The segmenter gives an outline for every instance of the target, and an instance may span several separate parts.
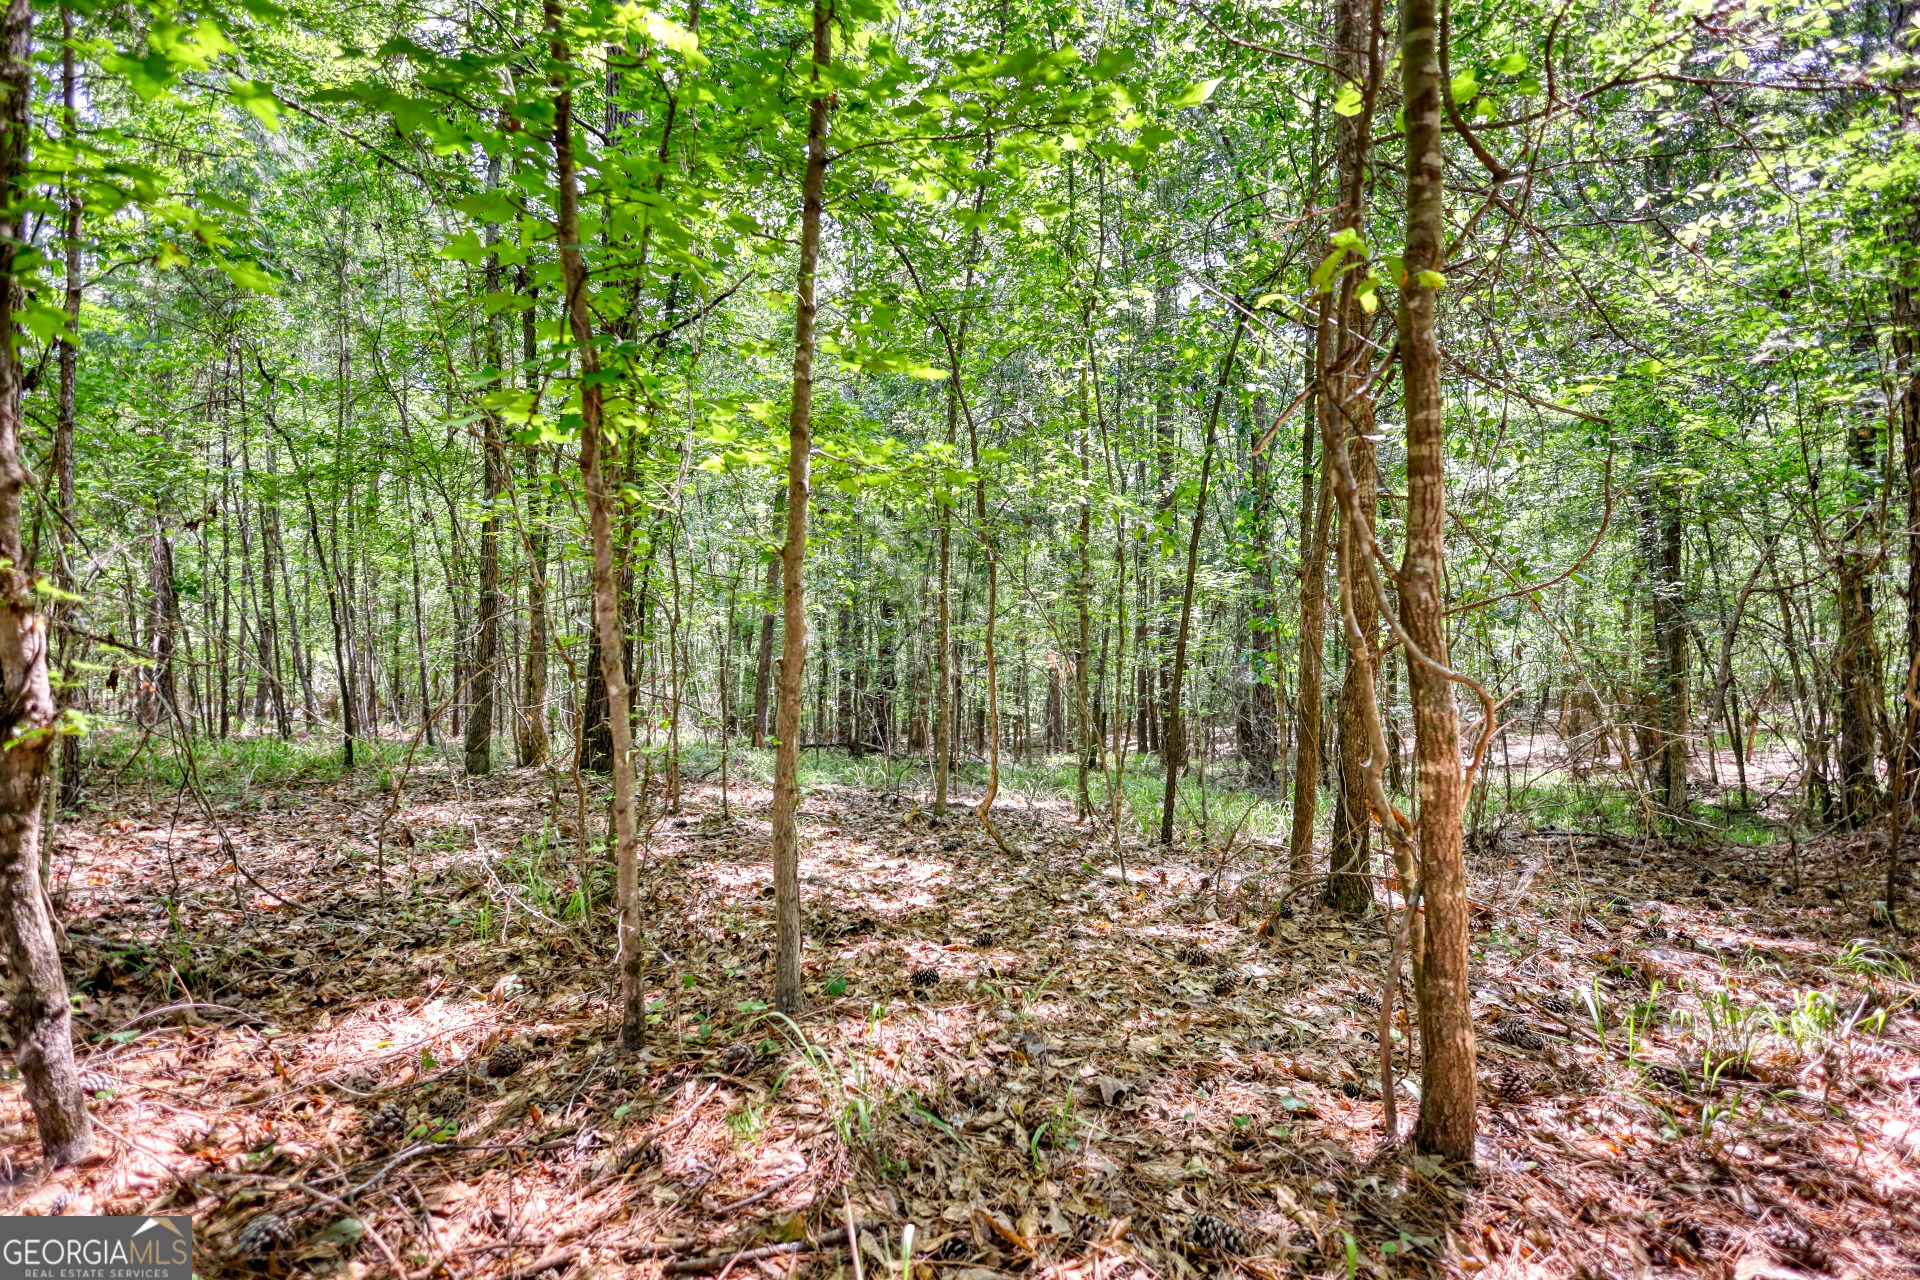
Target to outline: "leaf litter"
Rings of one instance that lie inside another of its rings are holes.
[[[175,798],[121,797],[62,825],[56,863],[83,1068],[101,1133],[92,1161],[45,1172],[17,1086],[0,1109],[8,1213],[192,1213],[198,1274],[444,1277],[847,1273],[850,1223],[868,1275],[958,1279],[1327,1275],[1881,1277],[1920,1269],[1920,991],[1899,934],[1865,934],[1846,876],[1871,861],[1862,835],[1803,846],[1791,872],[1767,849],[1671,850],[1625,839],[1507,833],[1473,847],[1482,1137],[1477,1171],[1463,1176],[1387,1140],[1379,1095],[1379,990],[1389,942],[1379,918],[1343,923],[1279,879],[1285,851],[1242,838],[1231,851],[1123,849],[1044,801],[1001,810],[1010,858],[959,811],[942,823],[896,791],[821,785],[801,810],[809,1011],[791,1021],[769,1011],[773,928],[765,787],[691,787],[680,815],[654,815],[643,856],[652,1027],[644,1057],[616,1050],[607,921],[578,919],[579,843],[563,787],[531,770],[472,780],[428,766],[396,801],[370,778],[231,801],[213,831]],[[1403,980],[1392,1029],[1403,1126],[1417,1110],[1417,1041]]]

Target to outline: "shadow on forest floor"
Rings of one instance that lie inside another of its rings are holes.
[[[1856,942],[1860,913],[1832,885],[1873,872],[1853,837],[1803,847],[1808,888],[1787,893],[1766,850],[1505,837],[1474,853],[1482,1093],[1480,1170],[1469,1180],[1383,1145],[1375,1028],[1386,942],[1377,921],[1341,924],[1307,907],[1270,918],[1283,852],[1242,838],[1216,892],[1217,848],[1174,857],[1128,844],[1124,872],[1101,833],[1073,825],[1070,803],[1015,798],[999,817],[1020,856],[1004,857],[965,818],[939,825],[896,788],[815,785],[802,810],[810,1011],[794,1024],[767,1014],[772,918],[764,786],[735,787],[728,818],[710,781],[652,828],[643,864],[654,1024],[646,1058],[624,1059],[612,1047],[610,929],[599,908],[581,925],[571,786],[530,770],[470,782],[437,763],[414,771],[385,835],[386,772],[209,776],[221,838],[188,793],[111,791],[62,825],[56,863],[101,1154],[80,1168],[43,1173],[17,1084],[0,1107],[8,1213],[192,1212],[198,1274],[407,1272],[413,1277],[840,1271],[845,1243],[820,1237],[856,1217],[868,1275],[898,1275],[906,1224],[920,1277],[979,1280],[1016,1272],[1097,1279],[1239,1270],[1264,1280],[1295,1274],[1890,1276],[1920,1268],[1920,994],[1890,932]],[[1402,1128],[1415,1111],[1401,1023]]]

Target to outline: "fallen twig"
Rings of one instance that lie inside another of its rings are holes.
[[[770,1258],[842,1245],[848,1243],[849,1231],[843,1227],[834,1229],[814,1238],[762,1246],[750,1249],[729,1251],[693,1258],[677,1259],[667,1263],[663,1269],[664,1274],[700,1274],[719,1270],[733,1263],[743,1262],[750,1263]],[[881,1225],[877,1220],[858,1223],[856,1229],[872,1229]]]

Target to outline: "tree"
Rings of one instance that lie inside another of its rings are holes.
[[[599,644],[600,675],[606,690],[611,753],[614,854],[617,869],[618,951],[622,1048],[637,1052],[644,1043],[646,1020],[631,752],[631,723],[623,655],[624,645],[613,546],[613,497],[601,459],[607,444],[603,394],[588,274],[581,242],[575,154],[571,55],[560,0],[545,0],[543,11],[554,69],[551,75],[554,113],[551,135],[558,198],[554,227],[565,293],[566,317],[579,368],[581,441],[580,469],[587,499],[592,559],[592,621]]]
[[[797,823],[801,696],[806,657],[805,563],[808,522],[817,274],[819,269],[831,93],[824,80],[831,66],[833,7],[829,0],[813,0],[806,159],[802,189],[802,220],[796,294],[792,390],[788,430],[786,537],[782,550],[782,652],[778,680],[771,858],[774,875],[777,925],[775,1007],[786,1014],[797,1013],[803,1005]]]
[[[0,690],[7,709],[0,722],[0,923],[4,930],[15,1057],[44,1154],[51,1165],[71,1164],[91,1148],[91,1125],[73,1056],[70,1003],[41,874],[42,813],[51,752],[60,730],[49,670],[51,637],[23,533],[22,512],[28,477],[22,458],[24,372],[19,359],[20,320],[16,300],[24,289],[18,261],[31,192],[30,155],[34,13],[29,0],[10,0],[0,24],[0,226]]]
[[[1407,493],[1406,542],[1399,574],[1401,627],[1407,639],[1419,790],[1418,837],[1419,896],[1425,903],[1424,943],[1418,959],[1418,994],[1423,1068],[1420,1110],[1413,1141],[1421,1149],[1464,1164],[1473,1162],[1477,1081],[1468,970],[1470,929],[1461,819],[1465,795],[1445,614],[1446,434],[1442,411],[1441,366],[1435,326],[1446,248],[1441,121],[1441,82],[1436,37],[1438,18],[1435,0],[1401,0],[1402,81],[1406,124],[1406,234],[1398,312],[1399,348],[1407,416]]]

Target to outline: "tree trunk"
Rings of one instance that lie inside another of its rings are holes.
[[[556,229],[570,331],[579,359],[581,411],[581,469],[589,514],[594,633],[599,638],[601,678],[606,689],[611,755],[618,911],[618,959],[621,1013],[620,1045],[630,1053],[644,1044],[645,1018],[631,758],[631,726],[612,532],[614,498],[601,463],[604,446],[603,402],[587,272],[579,237],[578,196],[573,143],[573,103],[568,81],[569,49],[562,31],[560,0],[544,0],[543,11],[556,69],[553,80],[556,115],[552,135],[558,190]]]
[[[1248,561],[1252,590],[1251,615],[1249,620],[1248,671],[1249,682],[1245,714],[1246,728],[1244,749],[1247,785],[1256,790],[1275,786],[1278,750],[1280,667],[1278,658],[1277,587],[1273,544],[1274,534],[1273,469],[1269,450],[1251,453],[1249,484],[1247,537],[1252,544]],[[1265,395],[1257,395],[1252,411],[1250,438],[1257,443],[1269,411]]]
[[[537,443],[525,446],[527,489],[525,550],[527,565],[527,632],[522,669],[521,712],[516,731],[516,762],[522,767],[537,767],[546,764],[551,751],[546,720],[548,695],[548,612],[546,504],[540,471],[542,451]],[[538,354],[534,310],[530,307],[522,313],[522,353],[527,391],[538,391],[540,378],[536,364]],[[532,293],[523,268],[516,277],[521,292]]]
[[[29,195],[28,154],[31,133],[33,8],[29,0],[9,0],[0,36],[0,228],[0,402],[0,584],[0,733],[8,747],[0,753],[0,929],[4,929],[13,1051],[45,1157],[51,1165],[70,1164],[89,1153],[91,1124],[73,1057],[70,1003],[48,901],[40,881],[41,812],[57,718],[48,665],[48,634],[22,533],[22,497],[29,481],[21,455],[23,376],[16,347],[16,301],[22,289],[15,260],[25,238],[20,219]]]
[[[1879,464],[1877,423],[1863,413],[1848,432],[1853,506],[1836,565],[1840,632],[1835,662],[1839,688],[1839,766],[1843,820],[1850,826],[1865,826],[1880,809],[1877,743],[1884,702],[1883,677],[1871,580],[1880,558],[1876,534],[1877,501],[1870,479]]]
[[[760,623],[753,703],[752,744],[755,749],[765,749],[769,729],[768,716],[776,616],[775,600],[780,590],[782,557],[776,554],[767,559],[764,590],[766,602]],[[774,509],[776,520],[784,524],[786,492],[783,486],[776,494]]]
[[[1187,548],[1187,558],[1167,701],[1167,746],[1163,756],[1165,771],[1159,838],[1163,847],[1172,845],[1178,785],[1185,761],[1185,717],[1181,696],[1187,663],[1199,545],[1204,528],[1218,417],[1245,325],[1244,312],[1236,309],[1236,322],[1228,348],[1222,362],[1207,421],[1196,505]]]
[[[1920,668],[1920,210],[1907,208],[1896,233],[1895,275],[1890,298],[1890,333],[1894,359],[1894,393],[1901,440],[1906,493],[1904,531],[1907,555],[1904,666],[1901,673],[1903,749],[1896,760],[1900,792],[1905,804],[1888,850],[1886,896],[1890,911],[1897,906],[1904,839],[1920,777],[1920,710],[1905,698],[1905,689]],[[1907,30],[1916,7],[1911,1],[1895,5],[1892,30]],[[1910,136],[1915,124],[1914,97],[1902,94],[1899,101],[1902,126]]]
[[[1375,713],[1378,617],[1370,567],[1362,562],[1340,585],[1360,650],[1349,654],[1339,701],[1336,791],[1329,852],[1329,880],[1324,902],[1339,914],[1358,918],[1373,907],[1367,768],[1369,744],[1367,727]],[[1367,391],[1371,319],[1357,295],[1358,273],[1350,271],[1339,277],[1318,346],[1327,352],[1322,411],[1326,428],[1342,433],[1354,491],[1353,511],[1340,511],[1341,541],[1359,555],[1370,540],[1378,501],[1378,477],[1374,440],[1374,407]],[[1332,220],[1331,234],[1363,232],[1366,155],[1370,144],[1372,112],[1368,105],[1352,116],[1335,116],[1335,162],[1340,201]],[[1375,96],[1377,52],[1369,7],[1361,0],[1337,0],[1334,47],[1336,64],[1348,79],[1368,85],[1362,100],[1370,105]],[[1347,529],[1349,518],[1368,522],[1365,533]]]
[[[1330,494],[1326,459],[1322,456],[1315,485],[1314,441],[1322,396],[1310,396],[1306,405],[1302,445],[1302,531],[1311,530],[1301,571],[1299,670],[1295,721],[1297,728],[1292,814],[1289,840],[1290,874],[1296,884],[1311,873],[1313,830],[1317,806],[1321,748],[1323,637],[1326,605],[1325,570],[1328,541]],[[1324,347],[1316,342],[1312,377],[1324,387],[1325,368]],[[1320,329],[1324,329],[1327,304],[1323,299]]]
[[[1440,667],[1450,662],[1444,607],[1445,441],[1435,317],[1438,281],[1421,277],[1443,268],[1445,236],[1439,83],[1436,0],[1401,0],[1402,68],[1406,126],[1407,233],[1398,321],[1406,416],[1408,506],[1400,592],[1401,626],[1428,661],[1409,656],[1419,794],[1420,883],[1425,905],[1425,946],[1417,968],[1423,1074],[1414,1145],[1422,1151],[1469,1165],[1474,1159],[1476,1068],[1468,973],[1470,930],[1461,823],[1465,792],[1457,718],[1450,681]]]
[[[67,329],[58,340],[59,383],[53,460],[56,507],[56,583],[65,593],[75,592],[71,547],[75,514],[74,462],[73,447],[76,424],[77,340],[82,300],[81,224],[83,210],[81,184],[70,174],[63,183],[64,305]],[[62,6],[62,138],[69,146],[77,142],[77,77],[73,38],[73,12]],[[73,658],[74,637],[64,624],[72,609],[72,601],[61,600],[53,610],[58,663],[69,687],[72,706],[85,710],[87,686],[68,670]],[[71,806],[81,798],[79,734],[61,735],[57,769],[59,802]]]
[[[481,431],[483,512],[479,538],[479,589],[476,604],[477,623],[471,682],[471,710],[464,739],[464,767],[469,777],[490,773],[501,601],[499,582],[499,503],[505,489],[505,455],[498,412],[488,408],[481,415]],[[487,364],[497,372],[503,365],[498,312],[488,316],[484,327]],[[485,286],[489,295],[500,292],[501,269],[497,251],[489,254],[485,270]],[[489,186],[498,185],[499,160],[489,162]],[[487,236],[490,246],[498,239],[497,225],[488,224]]]
[[[1643,561],[1649,582],[1653,713],[1647,764],[1650,787],[1661,813],[1674,818],[1686,817],[1689,807],[1686,789],[1686,703],[1687,661],[1682,524],[1678,501],[1668,480],[1656,475],[1643,499],[1640,535]],[[1670,460],[1674,446],[1670,428],[1656,428],[1653,444],[1656,465]]]
[[[809,505],[812,395],[815,340],[815,292],[823,214],[830,101],[821,80],[831,62],[831,24],[834,16],[831,0],[814,0],[812,11],[812,58],[800,253],[797,276],[792,399],[789,426],[787,536],[782,550],[783,638],[778,688],[771,855],[775,884],[776,932],[775,1008],[791,1016],[802,1009],[801,966],[802,925],[799,894],[797,825],[800,719],[806,647],[804,572]]]
[[[171,542],[163,528],[157,505],[153,512],[153,527],[148,539],[148,622],[147,633],[149,665],[140,700],[139,717],[141,723],[149,727],[167,724],[178,702],[173,660],[178,609],[174,586],[174,566]]]

